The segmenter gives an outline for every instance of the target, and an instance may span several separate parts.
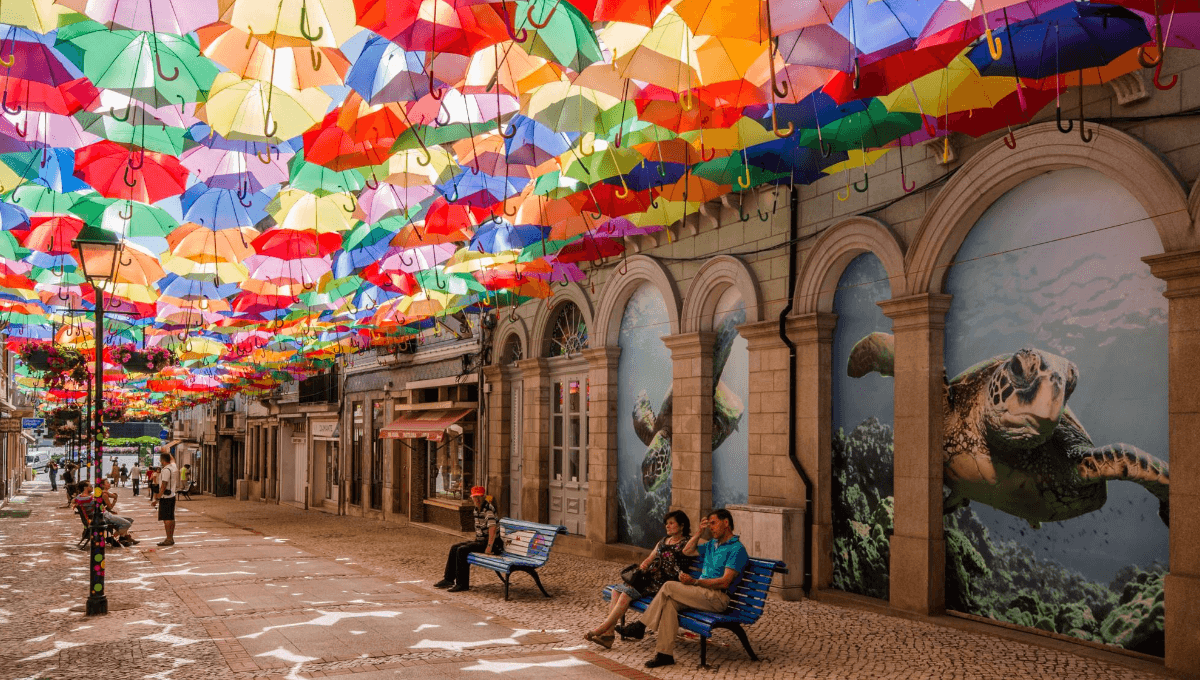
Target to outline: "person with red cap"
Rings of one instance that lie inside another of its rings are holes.
[[[481,486],[474,486],[471,491],[471,498],[474,504],[475,540],[455,544],[450,548],[445,569],[443,579],[435,584],[437,588],[448,589],[448,592],[460,592],[469,590],[470,570],[467,558],[470,552],[482,552],[486,554],[498,554],[503,551],[503,541],[499,535],[499,518],[495,507],[486,497],[486,489]]]

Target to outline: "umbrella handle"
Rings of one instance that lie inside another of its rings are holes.
[[[1093,131],[1085,129],[1084,102],[1082,73],[1080,70],[1079,101],[1080,125],[1079,129],[1081,141],[1088,144],[1092,139],[1094,134]]]
[[[915,181],[910,182],[907,180],[904,168],[902,166],[901,171],[901,180],[902,188],[906,194],[911,193],[915,190],[916,186]]]
[[[118,216],[123,220],[129,220],[133,217],[132,208],[132,202],[131,200],[127,202],[126,208],[128,209],[128,213],[123,210],[118,212]]]
[[[365,184],[366,188],[373,191],[379,188],[380,184],[373,174],[371,178],[365,180]],[[374,180],[374,184],[372,186],[372,180]]]
[[[850,186],[848,182],[844,190],[839,190],[836,195],[837,201],[844,202],[848,200],[850,193]]]
[[[448,110],[444,107],[440,107],[438,112],[435,118],[435,122],[440,126],[444,126],[450,124],[450,115]],[[442,114],[444,111],[446,115],[446,119],[444,123],[442,120]]]
[[[175,81],[179,76],[179,70],[178,66],[173,66],[173,73],[169,76],[165,73],[161,64],[161,55],[156,50],[155,57],[156,70],[159,77],[166,81]]]
[[[8,93],[6,88],[2,95],[0,95],[0,108],[2,108],[4,112],[14,116],[19,114],[24,110],[18,103],[11,110],[8,105]]]
[[[532,2],[527,10],[526,17],[531,25],[538,29],[546,28],[556,11],[559,3],[557,1],[549,13],[546,16],[542,23],[539,23],[533,19],[533,13],[534,5]]]
[[[255,153],[256,156],[261,163],[268,166],[271,162],[270,155],[271,157],[271,145],[267,144],[265,151],[265,156],[261,153],[256,150]],[[278,148],[277,150],[277,160],[278,158]]]
[[[135,263],[131,257],[130,261],[126,262],[124,258],[124,248],[120,249],[119,265],[127,267],[131,266]],[[113,300],[110,296],[110,302]]]
[[[833,148],[832,143],[826,144],[823,140],[819,140],[820,153],[822,158],[829,158],[832,152]]]
[[[239,195],[239,202],[243,207],[248,208],[253,205],[253,201],[249,199],[243,195]]]
[[[28,130],[28,120],[27,118],[21,121],[25,123],[25,127],[23,130],[20,123],[15,123],[14,127],[18,135],[22,138],[26,138],[26,134]],[[40,167],[45,167],[45,161],[43,160]]]
[[[321,69],[323,61],[323,56],[321,51],[314,46],[310,46],[310,58],[313,69],[313,71],[318,71]]]
[[[770,212],[764,214],[761,210],[756,208],[756,211],[760,220],[761,221],[765,222],[769,220],[771,216]]]
[[[15,41],[12,41],[10,52],[9,56],[7,60],[0,58],[0,66],[7,68],[11,68],[15,63]]]
[[[1014,132],[1010,128],[1007,135],[1003,139],[1006,146],[1011,150],[1016,150],[1016,141]]]
[[[123,116],[116,115],[115,111],[115,107],[111,108],[108,114],[113,118],[121,122],[124,122],[128,120],[131,114],[131,106],[127,106]]]
[[[1068,134],[1072,132],[1074,128],[1074,121],[1069,119],[1065,128],[1063,125],[1062,110],[1060,105],[1056,109],[1056,123],[1059,131],[1064,134]]]
[[[751,178],[748,164],[744,164],[745,171],[744,175],[739,174],[737,181],[738,185],[743,189],[749,189],[751,182]]]
[[[594,139],[590,150],[586,146],[586,135],[581,135],[580,140],[579,153],[584,157],[589,157],[594,154],[596,150],[595,148]]]
[[[342,205],[342,209],[349,214],[353,213],[357,207],[352,195],[350,195],[351,202],[349,207],[343,206]]]
[[[690,89],[682,94],[679,99],[679,104],[684,111],[692,111],[695,107],[695,101],[693,100],[693,96]]]
[[[1147,56],[1146,46],[1142,46],[1138,48],[1137,55],[1138,62],[1145,68],[1151,68],[1161,64],[1163,57],[1161,50],[1161,48],[1157,55],[1152,59]]]
[[[130,169],[139,170],[144,166],[145,158],[145,150],[141,148],[137,154],[130,154],[127,163]],[[137,158],[137,163],[133,162],[135,157]]]
[[[431,153],[418,136],[418,141],[421,142],[421,148],[424,156],[418,156],[416,160],[418,164],[424,167],[430,165],[432,158]]]
[[[308,40],[314,42],[318,41],[322,38],[324,30],[324,26],[319,26],[316,34],[311,34],[307,19],[308,17],[306,3],[301,8],[299,28],[303,37]]]
[[[129,175],[131,168],[128,164],[124,171],[123,180],[125,184],[131,188],[135,187],[137,184],[137,179],[135,178],[131,183]]]
[[[435,75],[431,67],[427,72],[429,94],[436,100],[440,101],[443,97],[445,93],[445,88],[435,88]]]
[[[864,169],[864,178],[861,182],[862,184],[861,189],[858,181],[854,182],[853,189],[858,193],[864,193],[868,190],[869,184],[869,174]]]
[[[777,105],[773,104],[772,106],[771,119],[773,132],[777,138],[785,138],[793,134],[795,127],[793,122],[789,121],[786,130],[780,130],[777,121]]]
[[[1003,44],[999,37],[993,37],[992,29],[988,28],[985,30],[989,53],[994,61],[999,60],[1003,54]]]
[[[1163,63],[1160,53],[1160,57],[1155,69],[1153,80],[1155,87],[1161,91],[1166,91],[1172,89],[1175,85],[1178,78],[1177,74],[1172,74],[1171,79],[1168,83],[1164,84],[1160,80]]]
[[[715,158],[716,150],[714,149],[706,149],[702,143],[701,148],[701,155],[702,161],[707,162],[712,160]]]
[[[501,8],[504,14],[504,24],[507,32],[511,40],[518,43],[525,43],[528,38],[528,30],[522,26],[519,33],[514,31],[512,17],[505,2],[501,2]]]
[[[516,129],[514,125],[508,132],[505,132],[504,126],[501,120],[499,108],[498,106],[496,118],[496,123],[499,134],[505,139],[508,140],[512,139],[516,133]]]
[[[278,122],[270,118],[270,113],[269,110],[267,115],[264,119],[264,137],[271,138],[269,137],[274,137],[278,129]]]
[[[511,217],[516,217],[518,210],[514,205],[512,212],[509,212],[509,208],[506,200],[503,203],[503,211],[506,216]]]

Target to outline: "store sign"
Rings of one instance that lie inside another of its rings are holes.
[[[328,438],[333,437],[337,428],[338,421],[334,420],[326,421],[311,421],[311,432],[314,437],[324,437]]]
[[[35,429],[45,424],[45,418],[24,418],[20,420],[22,429]]]

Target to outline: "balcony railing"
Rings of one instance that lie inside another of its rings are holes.
[[[337,403],[339,399],[339,379],[338,374],[336,370],[303,380],[299,384],[299,403],[304,404]]]

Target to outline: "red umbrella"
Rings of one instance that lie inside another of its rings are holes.
[[[561,262],[599,261],[604,258],[620,255],[624,250],[623,244],[613,239],[586,236],[560,249],[555,255],[555,259]]]
[[[465,227],[469,227],[479,224],[481,220],[490,215],[490,211],[465,205],[448,203],[445,198],[438,197],[430,206],[426,214],[423,232],[432,235],[447,235],[457,232]]]
[[[7,111],[24,109],[68,115],[89,107],[100,96],[97,88],[86,78],[75,78],[64,65],[59,54],[47,45],[39,42],[16,40],[8,40],[3,43],[1,52],[6,54],[11,65],[0,70],[0,88],[3,92],[3,105]]]
[[[250,243],[257,254],[283,259],[292,259],[324,257],[341,248],[342,239],[339,233],[323,233],[319,234],[314,231],[299,231],[290,229],[274,228],[265,231]]]
[[[138,149],[134,150],[113,142],[105,140],[84,147],[76,151],[74,175],[86,182],[105,197],[130,199],[145,203],[154,203],[164,198],[181,194],[185,191],[188,171],[175,156]]]
[[[411,51],[442,52],[471,55],[490,45],[508,40],[511,27],[501,15],[510,8],[472,0],[354,0],[357,24],[369,29]],[[437,12],[448,5],[453,9],[449,12]]]
[[[689,109],[684,109],[680,102],[681,93],[656,85],[651,84],[642,89],[635,98],[638,118],[676,132],[695,130],[703,128],[725,128],[733,125],[743,116],[741,108],[723,108],[714,104],[712,95],[701,88],[699,97],[692,96],[693,103]]]
[[[379,270],[379,263],[375,262],[363,269],[359,275],[362,279],[383,289],[408,295],[412,295],[419,291],[420,287],[417,283],[415,277],[409,273],[401,271],[391,270],[384,272]]]
[[[972,40],[960,39],[930,44],[926,47],[902,51],[868,62],[869,55],[864,55],[859,62],[858,73],[839,71],[829,81],[822,90],[840,104],[861,98],[883,96],[922,76],[947,67],[950,63]]]
[[[303,138],[306,161],[340,171],[361,167],[384,164],[391,153],[391,145],[408,128],[392,104],[374,108],[366,105],[357,94],[351,93],[343,105],[326,115],[320,124],[304,133]]]
[[[652,27],[665,6],[670,4],[670,0],[598,0],[595,4],[595,9],[591,16],[594,22],[602,22],[617,21],[642,25],[648,27]]]
[[[57,215],[36,215],[30,218],[31,228],[18,240],[23,247],[52,255],[67,255],[73,251],[72,241],[77,237],[84,224],[82,220],[73,216]]]

